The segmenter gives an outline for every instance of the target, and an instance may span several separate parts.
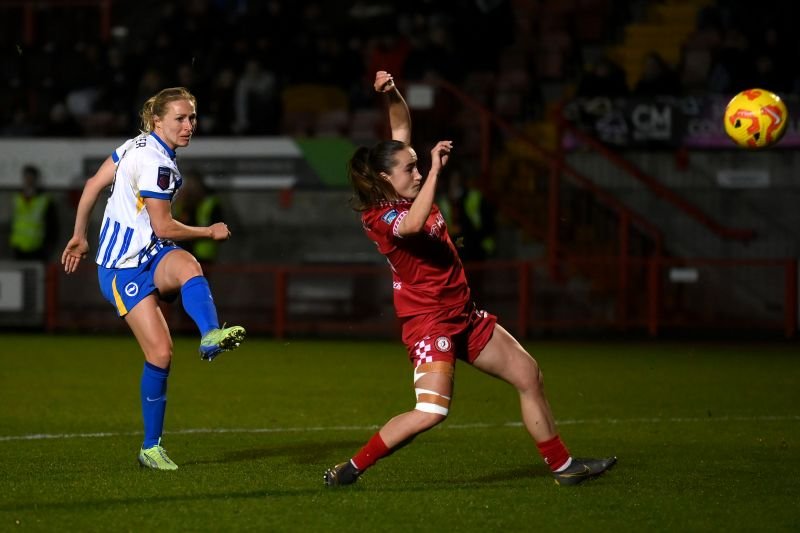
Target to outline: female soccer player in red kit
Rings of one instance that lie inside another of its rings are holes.
[[[411,120],[408,108],[389,73],[380,70],[375,77],[374,89],[387,96],[392,140],[384,141],[372,148],[360,147],[349,162],[349,172],[354,192],[354,208],[360,212],[364,230],[389,262],[393,274],[394,306],[402,324],[402,336],[414,368],[415,408],[392,418],[349,460],[327,470],[323,477],[328,486],[351,485],[368,468],[421,433],[444,421],[448,414],[453,388],[455,361],[459,359],[514,386],[520,395],[523,422],[559,485],[573,485],[601,474],[616,463],[616,457],[600,459],[578,459],[572,457],[558,435],[551,410],[543,391],[542,376],[537,363],[497,321],[495,316],[477,308],[470,298],[470,291],[457,251],[448,235],[444,219],[434,201],[438,176],[451,154],[453,143],[447,140],[439,141],[431,151],[432,166],[425,180],[417,168],[417,154],[411,146]]]

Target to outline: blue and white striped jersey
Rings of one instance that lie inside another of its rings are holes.
[[[109,268],[133,268],[145,263],[163,247],[163,243],[156,237],[150,223],[150,218],[144,203],[144,198],[156,198],[172,202],[182,184],[182,179],[175,160],[176,154],[153,132],[142,134],[127,141],[113,152],[112,157],[117,166],[111,194],[107,202],[101,228],[97,253],[95,260],[97,264]]]

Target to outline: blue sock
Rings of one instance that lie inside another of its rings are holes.
[[[202,336],[212,329],[219,328],[219,323],[216,309],[207,280],[204,276],[197,276],[187,281],[181,288],[181,295],[183,307],[198,327]]]
[[[166,403],[167,380],[169,373],[169,369],[162,369],[145,361],[140,387],[141,400],[144,425],[144,436],[143,449],[157,445],[162,434]]]

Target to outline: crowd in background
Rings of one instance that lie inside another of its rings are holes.
[[[12,105],[3,105],[0,126],[4,135],[105,135],[128,134],[136,125],[136,112],[146,98],[165,86],[187,86],[199,98],[200,133],[215,135],[280,133],[283,89],[297,84],[313,84],[337,87],[344,91],[349,106],[371,105],[368,79],[378,67],[395,72],[398,78],[422,78],[431,71],[458,81],[467,68],[490,67],[512,35],[512,16],[509,2],[462,1],[443,4],[425,0],[407,2],[402,5],[330,2],[190,0],[181,2],[151,2],[150,8],[116,1],[109,42],[102,41],[92,9],[52,9],[39,12],[35,42],[22,46],[19,27],[7,16],[2,38],[2,101]],[[62,17],[82,12],[82,22],[76,25],[64,24]]]
[[[612,95],[729,91],[743,83],[769,87],[777,91],[798,91],[798,78],[790,60],[798,54],[797,39],[784,29],[779,3],[755,10],[746,2],[718,2],[699,11],[696,30],[687,40],[681,65],[671,66],[656,54],[649,54],[642,79],[631,86],[623,69],[597,50],[617,39],[625,24],[642,16],[649,1],[622,3],[605,0],[576,0],[554,3],[531,0],[412,0],[401,3],[371,1],[291,2],[287,0],[187,0],[168,2],[114,2],[108,36],[103,36],[98,12],[95,8],[42,3],[35,12],[32,42],[25,42],[21,8],[3,7],[0,64],[0,136],[109,136],[130,134],[138,126],[137,112],[145,98],[166,86],[185,85],[198,96],[202,135],[261,135],[301,133],[286,118],[289,88],[310,85],[336,88],[338,106],[347,111],[374,107],[368,79],[379,69],[391,71],[399,81],[440,77],[478,92],[491,84],[495,110],[525,120],[541,115],[544,102],[539,87],[542,82],[562,81],[578,95]]]

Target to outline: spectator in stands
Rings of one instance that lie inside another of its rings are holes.
[[[644,65],[641,77],[636,84],[633,91],[633,95],[645,97],[664,96],[678,96],[681,92],[681,84],[675,72],[659,53],[651,51],[644,58]]]
[[[276,77],[274,73],[263,68],[262,64],[256,59],[251,59],[246,62],[243,74],[237,78],[234,95],[234,103],[236,115],[234,130],[240,134],[256,134],[277,133],[274,129],[279,122],[279,102]]]
[[[400,37],[393,33],[374,35],[367,43],[366,62],[366,66],[365,75],[376,71],[382,66],[385,68],[390,68],[395,72],[404,72],[407,59],[411,49],[410,43],[405,37]]]
[[[51,108],[49,114],[49,120],[46,126],[46,135],[54,137],[73,137],[82,134],[82,130],[67,109],[66,105],[62,102],[57,102]]]
[[[215,223],[223,221],[222,207],[219,197],[207,184],[202,175],[197,171],[193,169],[186,173],[180,194],[177,199],[174,210],[176,214],[175,218],[185,225],[192,226],[209,227]],[[201,264],[210,264],[217,260],[219,246],[217,241],[207,238],[191,240],[181,244],[190,250],[192,254]]]
[[[58,222],[56,208],[52,199],[40,186],[40,173],[39,168],[33,165],[25,165],[22,170],[22,189],[14,195],[12,213],[10,237],[10,247],[14,258],[18,260],[26,260],[45,261],[50,258],[58,233]]]
[[[629,90],[626,82],[625,71],[618,65],[609,58],[605,56],[601,56],[596,60],[586,65],[578,84],[576,92],[576,96],[581,97],[595,97],[599,96],[612,98],[628,96]]]
[[[220,327],[210,288],[199,263],[191,254],[175,245],[173,241],[206,238],[222,241],[230,237],[228,226],[220,221],[205,227],[185,225],[174,219],[171,212],[171,202],[181,186],[182,178],[175,161],[177,149],[189,145],[196,126],[196,99],[183,87],[163,89],[146,101],[142,109],[142,134],[127,141],[102,163],[96,174],[86,182],[77,210],[73,235],[62,254],[62,263],[67,273],[74,272],[89,250],[87,231],[91,212],[102,190],[113,185],[104,214],[96,258],[101,291],[132,330],[146,357],[140,390],[145,436],[137,458],[141,466],[161,470],[174,470],[178,467],[168,456],[161,443],[166,401],[167,380],[172,358],[172,337],[159,305],[159,299],[174,299],[179,291],[183,307],[201,332],[200,353],[202,359],[212,360],[222,352],[236,348],[246,334],[241,326]]]
[[[758,37],[752,48],[753,52],[753,66],[749,73],[750,77],[747,87],[761,87],[782,94],[794,93],[793,80],[797,70],[793,68],[793,55],[798,51],[797,44],[787,42],[775,26],[768,26]]]
[[[468,57],[470,68],[479,70],[494,69],[503,50],[514,42],[516,37],[514,33],[515,15],[513,6],[514,2],[510,0],[471,0],[459,2],[456,19],[453,29],[457,34],[455,38],[456,44],[455,48],[461,53],[463,57]],[[440,16],[457,13],[451,9],[446,12],[441,12]],[[457,82],[462,80],[449,80]]]
[[[450,236],[458,250],[461,260],[465,262],[482,261],[493,256],[496,248],[495,237],[495,215],[493,207],[471,180],[465,179],[463,168],[455,167],[447,174],[444,188],[437,197],[436,202],[447,224]]]
[[[411,145],[411,120],[408,107],[389,73],[380,70],[375,76],[374,89],[388,97],[388,112],[392,138],[371,148],[360,147],[349,162],[350,179],[354,190],[353,207],[359,211],[365,232],[391,264],[395,309],[402,322],[402,336],[412,363],[417,404],[414,409],[392,418],[349,460],[327,470],[323,477],[328,486],[350,485],[379,460],[443,421],[448,415],[453,389],[453,378],[456,359],[465,361],[487,374],[500,378],[516,388],[520,397],[523,421],[558,483],[573,485],[601,474],[616,463],[616,458],[594,459],[573,459],[558,434],[550,407],[544,394],[541,373],[537,363],[508,332],[496,322],[496,317],[478,308],[472,301],[462,265],[434,199],[439,174],[448,161],[454,144],[449,140],[439,141],[431,151],[432,166],[424,180],[417,167],[417,156]]]
[[[727,28],[723,34],[721,46],[713,51],[712,60],[707,79],[705,89],[710,92],[719,94],[734,93],[746,88],[746,79],[748,71],[752,64],[752,59],[748,54],[749,43],[747,38],[738,28]]]
[[[449,26],[450,21],[435,19],[428,23],[427,27],[419,28],[421,33],[409,36],[409,53],[405,65],[405,75],[408,80],[434,80],[438,78],[450,80],[459,80],[463,78],[465,69],[463,54],[457,50],[452,32]]]
[[[235,106],[236,84],[236,75],[233,69],[229,67],[223,67],[216,75],[212,82],[210,93],[210,102],[209,106],[211,116],[201,122],[201,127],[204,133],[215,135],[231,135],[235,129],[235,119],[236,115]]]

